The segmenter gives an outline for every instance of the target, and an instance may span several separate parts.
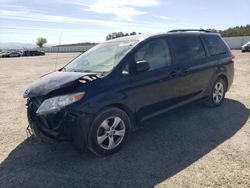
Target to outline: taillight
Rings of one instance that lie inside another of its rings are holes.
[[[235,55],[232,54],[231,57],[232,61],[233,60],[235,59]]]

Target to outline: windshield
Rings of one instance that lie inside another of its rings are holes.
[[[138,41],[116,41],[114,42],[109,42],[100,44],[92,48],[75,59],[70,63],[64,67],[65,72],[66,71],[87,72],[108,72],[112,70],[120,61],[133,47],[137,42]]]

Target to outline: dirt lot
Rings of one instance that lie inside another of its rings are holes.
[[[56,145],[51,145],[40,143],[34,140],[27,142],[25,130],[28,124],[26,117],[25,101],[22,97],[24,90],[30,83],[41,75],[55,70],[56,54],[48,54],[43,57],[29,57],[0,59],[0,179],[0,187],[144,187],[234,187],[250,187],[250,123],[249,119],[250,111],[250,53],[242,54],[238,51],[233,51],[236,56],[235,69],[235,78],[233,86],[226,96],[226,101],[221,107],[210,109],[198,104],[190,104],[148,122],[144,129],[135,132],[123,150],[111,156],[103,158],[98,158],[88,153],[84,154],[77,153],[71,145],[64,143]],[[62,66],[78,54],[59,54],[57,68]]]

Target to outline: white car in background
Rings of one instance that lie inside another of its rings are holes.
[[[241,50],[243,53],[248,51],[249,53],[250,51],[250,40],[249,42],[242,46],[241,49]]]
[[[17,51],[5,51],[0,53],[0,57],[19,57],[22,55]]]

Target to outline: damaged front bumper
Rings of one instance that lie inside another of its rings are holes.
[[[70,141],[75,145],[77,149],[81,151],[86,150],[88,134],[89,129],[93,116],[90,114],[82,113],[76,110],[70,109],[65,108],[58,112],[57,113],[49,114],[45,116],[37,116],[36,112],[43,100],[41,97],[35,97],[33,98],[28,98],[27,103],[27,113],[28,119],[32,134],[36,137],[38,137],[43,140],[48,141],[46,140],[65,141]]]

